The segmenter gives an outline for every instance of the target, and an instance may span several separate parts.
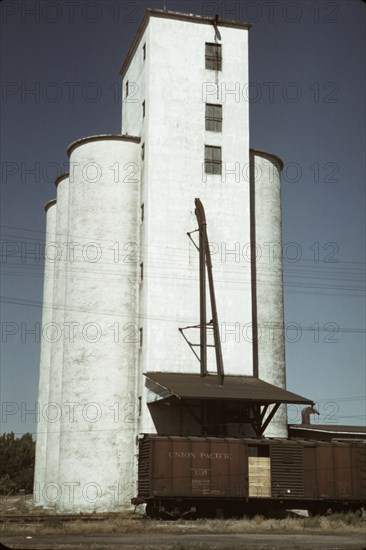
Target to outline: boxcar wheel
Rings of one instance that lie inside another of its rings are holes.
[[[309,517],[326,516],[330,516],[333,514],[333,510],[330,506],[324,505],[318,505],[308,509],[308,513]]]
[[[156,509],[153,501],[148,501],[146,507],[146,515],[151,518],[156,518],[157,516]]]
[[[320,508],[320,515],[323,516],[332,516],[334,512],[333,508],[330,506],[325,506]]]

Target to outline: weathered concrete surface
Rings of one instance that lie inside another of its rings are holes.
[[[44,408],[49,401],[50,385],[50,372],[52,345],[47,339],[42,338],[40,361],[38,402],[39,408],[39,414],[37,428],[37,448],[34,477],[35,483],[42,487],[44,486],[46,479],[46,469],[48,442],[48,423],[44,414]],[[43,296],[42,328],[52,322],[53,312],[54,276],[55,266],[55,262],[45,260]],[[56,241],[57,208],[57,204],[56,203],[46,208],[46,251],[49,244]],[[40,505],[44,505],[44,500],[42,494],[36,504]]]
[[[281,187],[279,165],[267,155],[255,154],[255,179],[254,183],[255,195],[255,226],[256,258],[255,262],[258,339],[258,364],[259,378],[278,387],[285,388],[286,384],[285,377],[284,309],[281,223]],[[264,434],[268,437],[287,437],[287,421],[286,408],[282,405]]]
[[[74,172],[70,181],[68,243],[77,243],[72,253],[70,246],[66,274],[64,323],[69,326],[76,325],[73,337],[64,337],[63,344],[62,386],[62,405],[70,404],[63,412],[60,423],[60,438],[57,510],[63,512],[86,512],[119,510],[129,505],[136,487],[132,486],[135,476],[135,441],[138,411],[136,391],[138,339],[136,332],[136,305],[138,260],[126,261],[129,249],[138,239],[136,219],[139,183],[138,144],[132,141],[122,141],[117,135],[115,139],[90,141],[81,144],[72,151],[69,162]],[[123,329],[128,322],[134,330],[129,339]]]

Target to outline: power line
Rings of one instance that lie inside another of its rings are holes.
[[[82,235],[71,235],[60,233],[55,232],[51,234],[54,236],[60,235],[63,239],[71,238],[85,240],[89,242],[95,240],[95,242],[99,242],[113,243],[118,242],[118,238],[115,240],[107,240],[96,237]],[[351,261],[344,261],[338,260],[334,262],[321,262],[323,261],[316,262],[312,259],[308,258],[302,258],[298,261],[310,262],[309,261],[315,264],[330,264],[334,265],[345,264],[350,264],[361,265],[365,267],[365,262]],[[13,226],[1,225],[0,227],[11,229],[21,230],[22,231],[42,233],[44,235],[47,233],[44,231],[38,230]],[[165,249],[174,250],[187,252],[187,248],[183,248],[163,245]],[[26,239],[35,240],[34,238],[20,235],[16,235],[12,237],[20,239]],[[159,248],[159,245],[147,245],[141,244],[140,246],[143,248],[151,247],[152,248]],[[216,243],[212,240],[212,244],[223,244],[221,243]],[[230,253],[229,251],[226,251],[226,255]],[[42,240],[43,244],[46,241]],[[292,262],[291,266],[295,265]],[[288,258],[287,260],[291,262]]]
[[[89,314],[118,317],[125,317],[129,319],[137,319],[157,321],[186,323],[187,324],[194,323],[195,321],[184,319],[179,319],[163,317],[155,317],[138,315],[132,316],[121,313],[110,312],[106,311],[96,311],[88,309],[83,309],[71,306],[57,306],[50,304],[37,302],[30,300],[25,300],[21,301],[16,298],[8,297],[10,298],[1,298],[0,302],[32,307],[46,308],[63,311]],[[366,334],[366,329],[358,327],[350,328],[342,328],[337,326],[334,334],[342,333],[357,334]],[[314,332],[330,332],[329,328],[320,325],[316,328],[312,327],[298,325],[297,327],[303,331]],[[277,326],[269,321],[266,322],[271,326],[267,327],[272,330],[281,330],[286,329],[286,324],[283,326]]]

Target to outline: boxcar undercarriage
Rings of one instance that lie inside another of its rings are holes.
[[[188,519],[203,518],[240,518],[244,516],[251,517],[258,515],[275,518],[285,517],[289,510],[307,510],[310,516],[323,515],[330,515],[334,513],[352,513],[362,516],[362,504],[357,501],[346,501],[340,502],[335,500],[311,501],[300,500],[254,499],[247,500],[239,499],[197,499],[175,498],[158,499],[153,498],[146,501],[134,498],[134,504],[140,504],[146,502],[146,513],[148,517],[158,519],[175,519],[184,518]]]

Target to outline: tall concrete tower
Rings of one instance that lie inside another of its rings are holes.
[[[260,415],[262,406],[287,400],[263,398],[269,387],[253,386],[260,398],[254,411],[249,398],[236,402],[227,387],[250,384],[258,378],[284,389],[285,383],[282,271],[281,256],[254,261],[255,246],[281,239],[280,186],[281,161],[271,155],[249,149],[248,70],[248,24],[159,10],[147,10],[121,69],[123,90],[122,134],[94,136],[78,140],[69,147],[70,171],[57,179],[57,202],[48,206],[47,242],[55,241],[62,253],[53,269],[46,265],[44,320],[62,333],[43,343],[40,378],[40,399],[44,405],[43,421],[39,425],[35,487],[36,503],[65,512],[111,511],[126,508],[136,493],[138,436],[141,432],[180,435],[251,435],[252,414]],[[216,369],[214,350],[208,347],[208,376],[201,387],[208,394],[195,401],[192,389],[200,365],[192,352],[199,341],[199,270],[197,227],[194,202],[198,197],[205,207],[214,277],[223,361],[227,383],[225,403],[213,398],[220,395],[220,388],[210,393],[206,387]],[[265,435],[286,437],[286,414],[278,411]],[[264,327],[275,326],[274,337],[266,337]],[[181,399],[186,381],[186,399]]]
[[[155,10],[147,12],[121,70],[123,85],[122,133],[141,136],[141,175],[140,204],[144,217],[140,224],[140,260],[143,271],[139,295],[139,323],[143,341],[139,351],[139,393],[142,397],[142,413],[139,420],[140,432],[151,432],[158,427],[163,432],[171,432],[179,418],[155,407],[154,416],[147,410],[150,397],[142,374],[148,372],[197,372],[198,367],[178,328],[198,323],[199,302],[198,289],[198,254],[186,233],[197,229],[193,199],[198,196],[206,208],[215,278],[225,373],[229,375],[255,375],[284,388],[283,293],[281,255],[276,253],[276,261],[262,254],[256,268],[251,261],[251,241],[257,238],[259,249],[263,243],[281,243],[280,185],[279,173],[282,163],[275,157],[249,151],[248,66],[248,24]],[[286,436],[286,419],[282,410],[267,431],[268,435]],[[269,327],[275,323],[276,331],[272,342]],[[197,342],[198,332],[191,331],[191,340]],[[214,353],[208,368],[214,369]],[[257,335],[253,335],[253,324],[258,327]]]
[[[194,213],[194,197],[200,198],[207,212],[216,285],[219,320],[225,340],[222,344],[226,374],[253,374],[252,344],[244,338],[229,334],[238,322],[242,327],[252,321],[250,263],[238,259],[237,242],[241,247],[250,242],[249,119],[248,103],[230,92],[236,87],[243,90],[248,84],[248,24],[221,22],[217,25],[212,19],[156,11],[147,13],[122,67],[124,97],[122,116],[122,134],[140,135],[143,152],[140,203],[144,211],[144,219],[140,226],[140,246],[144,277],[140,288],[139,315],[143,338],[139,360],[140,373],[153,372],[198,372],[199,366],[178,328],[197,324],[199,309],[198,280],[198,253],[186,233],[196,229],[197,223]],[[141,375],[139,392],[143,395],[140,432],[154,430],[153,418],[147,412],[146,386]],[[196,342],[199,335],[192,332],[191,339]],[[209,363],[209,371],[215,367]]]

